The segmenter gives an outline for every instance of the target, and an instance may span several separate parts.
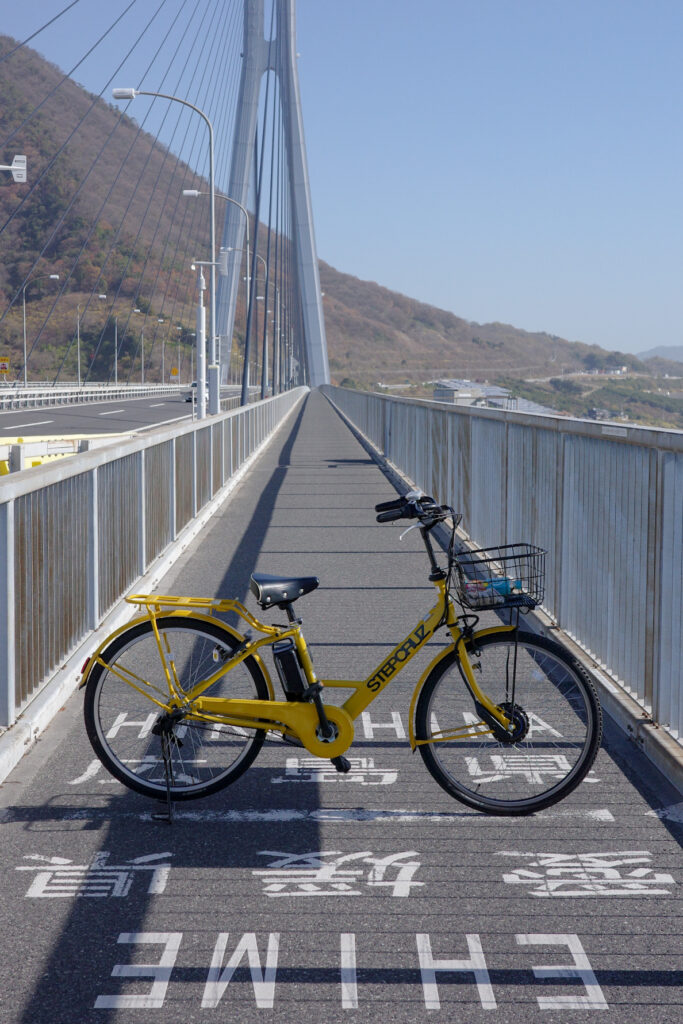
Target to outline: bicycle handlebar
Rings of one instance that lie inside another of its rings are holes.
[[[395,510],[402,510],[406,503],[406,497],[401,497],[396,500],[380,503],[375,506],[375,510],[377,513]]]
[[[389,509],[382,511],[377,515],[376,520],[379,523],[383,523],[393,521],[404,517],[407,513],[404,507]]]
[[[375,506],[377,523],[384,523],[406,518],[434,521],[451,512],[447,507],[438,506],[431,496],[415,491],[392,501],[380,503]]]

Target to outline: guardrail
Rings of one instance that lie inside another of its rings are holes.
[[[170,546],[179,541],[201,509],[205,508],[307,392],[303,387],[267,400],[189,424],[163,428],[43,467],[3,477],[0,483],[0,726],[10,726],[45,686],[55,669],[63,664],[116,603]]]
[[[69,384],[57,386],[35,384],[24,387],[0,386],[0,411],[32,407],[76,404],[136,398],[148,395],[177,395],[189,389],[189,385],[114,385],[99,383],[85,385]]]
[[[321,389],[388,461],[423,490],[463,512],[463,526],[477,546],[525,540],[548,549],[545,610],[565,632],[680,743],[683,734],[683,433],[531,414],[453,407],[433,402],[380,396],[327,386]]]

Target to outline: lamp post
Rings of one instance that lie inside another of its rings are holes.
[[[218,412],[219,403],[218,391],[219,387],[218,374],[214,369],[216,349],[215,344],[215,315],[216,287],[215,264],[216,255],[215,240],[215,199],[214,176],[214,135],[212,123],[202,110],[188,101],[173,95],[130,88],[113,88],[112,93],[114,99],[125,100],[132,100],[140,95],[144,95],[161,98],[180,103],[196,112],[206,123],[209,133],[210,242],[211,260],[210,334],[209,345],[209,358],[211,367],[210,380],[210,411]]]
[[[161,383],[164,384],[165,368],[165,337],[162,333],[162,349],[161,372]],[[165,320],[162,318],[158,318],[158,323],[163,324]]]
[[[205,359],[206,355],[205,342],[205,322],[204,293],[206,287],[202,269],[208,261],[196,261],[191,264],[191,269],[197,270],[197,279],[198,297],[196,327],[197,372],[196,377],[197,384],[196,407],[197,419],[203,419],[206,415],[206,402],[205,379],[206,372]]]
[[[181,343],[181,337],[183,329],[182,325],[176,325],[176,331],[179,332],[177,342],[176,376],[175,383],[178,384],[180,383]],[[171,372],[173,374],[173,368]]]
[[[114,383],[116,387],[118,383],[118,316],[115,316],[114,362]]]
[[[23,364],[24,386],[26,387],[28,382],[27,375],[27,336],[26,313],[26,289],[30,283],[33,283],[42,279],[60,280],[60,274],[47,274],[28,280],[24,285],[22,291],[23,325]]]
[[[141,353],[141,385],[144,384],[144,323],[141,329],[140,347]],[[139,314],[143,311],[138,307],[134,307],[131,312],[134,314]],[[130,373],[132,373],[134,366],[134,360],[135,356],[133,356]]]
[[[214,197],[221,199],[239,208],[245,217],[247,265],[249,268],[250,237],[249,230],[249,215],[247,209],[240,203],[236,200],[222,193],[216,193],[214,189]],[[184,189],[182,193],[184,197],[189,197],[196,198],[207,195],[207,193],[192,189]],[[209,412],[219,412],[218,406],[214,411],[211,406],[211,388],[210,386],[209,405]],[[215,281],[215,269],[212,269],[212,296],[214,291]],[[248,282],[246,299],[248,311],[250,301],[249,288]],[[212,243],[212,260],[216,259],[215,249]],[[244,251],[227,249],[223,251]],[[214,317],[215,315],[215,300],[214,302]]]

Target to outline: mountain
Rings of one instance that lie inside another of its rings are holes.
[[[477,324],[377,285],[340,272],[321,261],[320,268],[331,375],[338,382],[349,379],[362,386],[375,383],[421,382],[438,377],[483,379],[498,376],[529,377],[561,376],[563,372],[594,370],[626,365],[634,369],[645,369],[636,357],[574,342],[544,332],[529,332],[501,323]]]
[[[189,269],[190,259],[207,250],[208,203],[183,201],[183,188],[206,190],[208,184],[118,109],[89,93],[30,48],[23,47],[0,65],[0,135],[5,141],[5,160],[15,152],[28,155],[29,185],[0,189],[0,337],[13,367],[21,365],[22,327],[21,286],[30,271],[34,280],[26,294],[28,334],[35,349],[30,356],[31,375],[50,379],[73,345],[77,310],[99,293],[106,293],[108,302],[91,301],[87,320],[80,323],[84,357],[94,379],[106,379],[112,365],[114,314],[118,317],[121,374],[135,364],[141,321],[127,328],[133,306],[148,315],[144,330],[147,372],[159,367],[161,343],[153,348],[158,324],[176,325],[188,364],[195,313],[195,280]],[[604,369],[614,365],[645,369],[636,358],[537,332],[529,332],[501,323],[478,324],[320,263],[331,374],[334,381],[354,381],[366,387],[378,382],[420,382],[440,377],[556,377],[571,371]],[[239,344],[245,328],[242,289],[234,331]],[[0,57],[14,47],[15,41],[0,35]],[[75,353],[71,351],[64,376],[74,375]],[[61,276],[57,287],[45,277],[55,272]],[[55,294],[64,293],[50,316]]]
[[[668,362],[678,362],[683,363],[683,344],[676,346],[658,346],[647,351],[638,354],[638,358],[645,360],[655,359],[664,360]]]

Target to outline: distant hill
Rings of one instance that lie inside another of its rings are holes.
[[[645,369],[635,356],[608,352],[598,347],[565,340],[557,336],[541,332],[529,332],[501,323],[477,324],[370,282],[340,272],[321,261],[320,268],[331,375],[338,382],[348,378],[363,386],[378,382],[423,381],[440,377],[461,377],[479,379],[501,375],[523,377],[559,376],[564,372],[595,370],[624,365],[640,370]]]
[[[19,205],[26,189],[0,188],[0,223],[5,225],[0,252],[0,298],[9,303],[38,255],[44,254],[39,273],[58,273],[67,295],[51,318],[31,364],[33,374],[51,376],[73,332],[77,305],[94,290],[117,296],[117,313],[136,304],[155,317],[170,316],[186,325],[182,338],[188,360],[194,315],[194,281],[182,256],[181,239],[199,253],[206,244],[208,204],[180,202],[182,188],[206,189],[206,183],[119,110],[88,92],[26,46],[0,65],[0,136],[13,141],[5,157],[17,151],[28,155],[31,182],[37,182],[42,171],[47,172],[25,205]],[[538,332],[529,332],[501,323],[478,324],[320,263],[331,373],[334,381],[353,380],[366,387],[376,382],[419,382],[440,377],[559,377],[565,372],[625,365],[644,370],[637,358]],[[35,336],[53,301],[45,278],[26,293],[29,336]],[[3,348],[12,353],[12,365],[21,365],[21,307],[17,301],[0,325]],[[93,366],[95,380],[110,372],[114,325],[107,325],[107,341]],[[93,346],[103,325],[93,310],[90,337]],[[243,332],[244,308],[239,306],[236,321],[236,337]],[[13,47],[15,41],[0,35],[0,55]],[[44,97],[39,116],[26,119]],[[126,175],[114,173],[125,158]],[[104,154],[89,170],[94,153]],[[86,113],[84,127],[74,130]],[[113,255],[106,256],[114,240]]]
[[[659,346],[644,352],[639,353],[638,356],[641,360],[658,359],[665,360],[669,362],[678,362],[683,363],[683,345],[677,346]]]

